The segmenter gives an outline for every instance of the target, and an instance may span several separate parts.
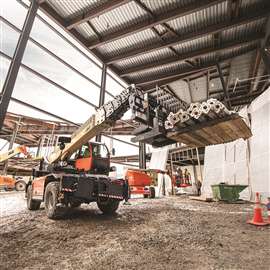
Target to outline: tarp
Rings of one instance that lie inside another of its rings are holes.
[[[149,169],[165,171],[166,170],[166,166],[168,158],[168,154],[169,150],[168,148],[163,148],[165,149],[153,149],[149,166]]]

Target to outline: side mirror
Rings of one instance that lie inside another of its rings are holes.
[[[115,166],[111,166],[110,169],[111,172],[115,172],[117,170]]]
[[[63,150],[65,148],[65,144],[68,143],[72,142],[71,141],[71,138],[70,137],[66,137],[63,136],[59,137],[59,138],[58,142],[60,150]]]
[[[112,148],[111,155],[113,155],[114,157],[115,153],[115,148]]]

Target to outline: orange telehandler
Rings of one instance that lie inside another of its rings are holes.
[[[106,214],[112,214],[117,210],[120,201],[129,197],[127,180],[121,179],[109,178],[109,172],[114,169],[110,167],[110,154],[107,148],[104,144],[89,141],[101,132],[114,124],[116,120],[121,118],[123,114],[127,111],[130,105],[130,98],[132,102],[136,101],[136,97],[140,98],[142,94],[134,85],[126,89],[112,101],[104,105],[97,110],[96,114],[92,115],[70,138],[64,137],[59,138],[59,145],[55,151],[48,157],[48,160],[41,160],[39,168],[33,171],[33,180],[29,181],[26,190],[27,206],[29,210],[38,210],[42,201],[44,201],[46,214],[49,218],[54,219],[58,218],[64,215],[69,207],[76,207],[83,203],[96,202],[100,210]]]

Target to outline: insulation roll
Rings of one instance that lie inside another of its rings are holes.
[[[190,117],[188,113],[187,112],[183,112],[181,115],[181,123],[184,123],[190,119]]]
[[[195,119],[199,119],[202,114],[202,110],[199,106],[198,108],[195,108],[193,109],[191,115],[190,113],[191,117],[193,117]]]
[[[172,124],[171,125],[171,121],[170,123],[167,119],[165,122],[165,129],[168,129],[166,130],[171,129],[175,126]]]
[[[207,115],[210,111],[211,107],[210,106],[207,102],[202,102],[201,106],[202,110],[202,113]]]

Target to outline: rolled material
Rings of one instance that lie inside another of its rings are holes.
[[[191,103],[187,110],[185,111],[181,109],[175,113],[172,112],[169,114],[165,123],[165,129],[172,129],[177,126],[178,128],[185,127],[190,125],[194,125],[198,120],[200,123],[208,121],[210,117],[210,119],[215,119],[224,117],[230,115],[234,112],[227,109],[224,104],[216,99],[211,98],[206,101],[201,103],[197,102],[195,103]]]

